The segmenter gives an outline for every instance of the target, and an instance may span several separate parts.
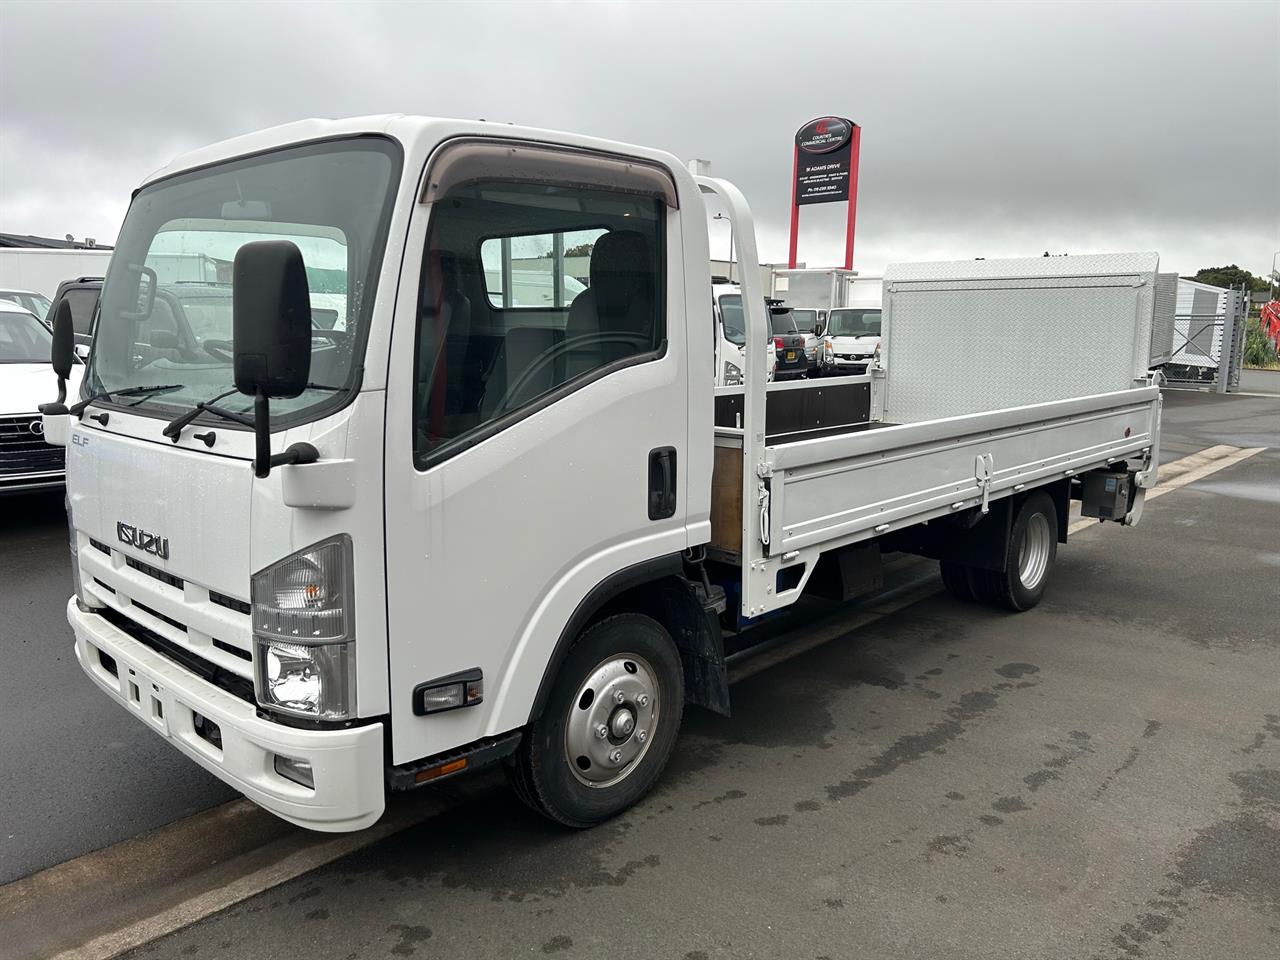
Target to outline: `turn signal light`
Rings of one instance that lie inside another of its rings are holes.
[[[467,758],[461,758],[419,771],[415,776],[415,782],[422,783],[450,774],[458,772],[466,768],[468,763]]]

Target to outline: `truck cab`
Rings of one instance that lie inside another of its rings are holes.
[[[823,339],[822,365],[825,373],[840,374],[864,374],[879,354],[882,334],[882,310],[879,303],[836,308],[830,311]]]

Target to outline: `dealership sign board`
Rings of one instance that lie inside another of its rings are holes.
[[[795,134],[798,160],[796,168],[796,204],[802,204],[847,201],[849,196],[850,166],[853,125],[849,121],[832,117],[823,117],[805,125]]]
[[[845,268],[851,270],[861,129],[850,120],[832,116],[818,118],[802,126],[796,133],[794,151],[792,221],[789,259],[791,267],[795,268],[798,236],[799,206],[832,202],[848,202]]]

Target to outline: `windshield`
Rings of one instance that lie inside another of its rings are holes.
[[[770,312],[770,319],[773,334],[778,335],[787,335],[794,334],[798,332],[793,314],[789,311],[782,312]]]
[[[881,309],[834,309],[830,315],[828,327],[825,333],[829,336],[847,336],[852,337],[881,336]]]
[[[48,320],[51,301],[47,298],[40,294],[22,291],[0,291],[0,301],[7,301],[15,304],[29,311],[42,320]]]
[[[315,384],[351,388],[359,371],[399,162],[399,150],[385,138],[366,137],[286,149],[163,180],[140,191],[126,216],[102,291],[87,387],[93,393],[158,383],[181,384],[182,388],[130,403],[133,411],[168,417],[233,387],[232,279],[236,253],[242,245],[259,240],[289,240],[302,252],[313,307],[310,380]],[[296,398],[272,400],[272,421],[295,422],[343,400],[332,392],[309,388]],[[249,410],[253,398],[236,394],[221,403],[230,410]]]
[[[719,303],[725,339],[738,346],[742,346],[746,344],[745,321],[741,294],[726,294],[719,297]]]
[[[806,331],[814,331],[817,325],[818,319],[817,310],[809,309],[794,309],[792,313],[796,323],[801,330]]]
[[[33,316],[24,312],[0,310],[0,363],[50,363],[52,336],[47,327]]]

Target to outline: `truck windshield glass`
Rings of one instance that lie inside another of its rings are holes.
[[[52,337],[48,329],[32,315],[22,312],[0,310],[0,363],[49,363],[51,353]]]
[[[847,336],[852,337],[881,336],[881,309],[838,309],[831,312],[826,334],[830,336]]]
[[[737,294],[726,294],[719,297],[719,303],[725,339],[738,346],[742,346],[746,343],[745,326],[745,320],[741,295]]]
[[[299,247],[305,264],[313,312],[311,381],[352,387],[359,369],[399,163],[399,150],[385,138],[365,137],[285,149],[159,181],[138,193],[125,219],[102,292],[87,388],[91,394],[153,383],[182,384],[184,388],[151,397],[131,409],[166,418],[233,387],[232,279],[235,254],[247,242],[288,239]],[[297,398],[273,401],[272,419],[294,422],[343,402],[334,392],[307,389]],[[235,394],[221,405],[236,412],[250,409],[253,398]]]

